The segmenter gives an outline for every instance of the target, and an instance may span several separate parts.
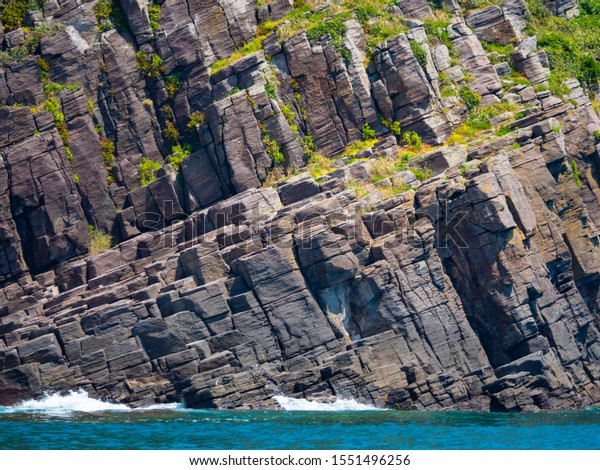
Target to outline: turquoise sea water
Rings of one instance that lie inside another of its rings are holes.
[[[522,414],[357,410],[348,411],[346,407],[329,407],[330,412],[299,405],[300,411],[208,411],[177,409],[150,409],[136,412],[115,405],[102,407],[74,407],[82,411],[61,407],[24,406],[0,409],[0,449],[279,449],[575,449],[600,449],[600,409],[567,412],[549,412]]]

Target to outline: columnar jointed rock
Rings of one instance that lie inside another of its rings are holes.
[[[523,38],[523,32],[526,26],[524,19],[526,8],[526,3],[522,0],[508,0],[500,6],[494,5],[471,12],[465,17],[466,24],[470,27],[479,39],[491,43],[508,44],[516,40],[519,41]]]
[[[93,394],[137,405],[178,399],[193,407],[274,407],[273,396],[282,393],[314,399],[334,394],[402,408],[468,407],[477,409],[522,410],[583,406],[600,401],[597,298],[589,295],[600,268],[593,223],[581,226],[584,208],[563,153],[557,155],[553,126],[535,124],[519,149],[510,149],[511,138],[504,139],[508,152],[487,159],[461,177],[457,167],[464,159],[447,159],[441,175],[417,189],[378,203],[368,214],[357,215],[354,191],[324,192],[305,174],[276,187],[287,205],[281,206],[276,189],[252,190],[207,208],[192,232],[186,220],[152,236],[137,237],[89,260],[82,276],[80,263],[67,263],[53,273],[2,291],[6,306],[0,320],[3,399],[6,404],[51,389],[85,388]],[[54,276],[61,279],[61,294],[53,292]],[[468,152],[485,159],[485,147]]]
[[[55,263],[85,252],[89,237],[88,226],[81,205],[81,201],[75,187],[62,141],[57,132],[45,132],[17,144],[3,151],[2,155],[10,178],[10,207],[28,265],[37,270],[43,270]]]
[[[532,37],[524,39],[524,3],[514,0],[472,12],[463,19],[455,1],[443,1],[457,17],[434,37],[427,37],[430,24],[402,19],[408,30],[375,46],[357,19],[342,16],[343,26],[318,38],[301,30],[281,41],[265,20],[281,20],[293,5],[287,0],[256,7],[256,1],[166,1],[150,10],[148,2],[121,0],[127,25],[115,18],[97,24],[92,2],[45,2],[45,17],[31,15],[31,27],[0,32],[0,176],[0,404],[81,387],[93,395],[137,406],[179,400],[192,407],[246,408],[275,407],[275,394],[312,398],[348,397],[395,408],[526,410],[579,407],[600,403],[600,261],[597,226],[600,222],[599,187],[595,175],[600,151],[594,131],[600,131],[600,119],[576,80],[568,81],[569,102],[522,84],[503,90],[497,71],[510,76],[509,64],[493,67],[480,41],[521,41],[510,62],[536,85],[548,79],[548,59]],[[530,106],[510,123],[506,112],[489,122],[511,132],[500,139],[490,130],[483,144],[446,145],[424,153],[375,182],[377,166],[398,156],[398,140],[390,128],[417,132],[426,143],[441,144],[466,118],[466,108],[454,92],[466,86],[483,96],[483,106],[505,100]],[[271,171],[297,171],[313,150],[335,157],[369,132],[366,123],[383,139],[355,157],[329,162],[336,170],[316,180],[304,172],[263,189]],[[115,246],[88,258],[89,224],[115,237]],[[426,19],[433,13],[425,1],[387,6],[387,13]],[[553,2],[558,14],[574,15],[574,2]],[[358,183],[373,191],[359,200]],[[261,42],[263,50],[237,58]]]
[[[501,90],[501,83],[495,68],[490,62],[477,36],[462,22],[457,22],[448,27],[449,33],[458,52],[462,64],[466,71],[472,75],[474,79],[469,85],[470,89],[481,95],[495,94]]]
[[[550,71],[547,57],[544,50],[537,51],[537,41],[534,36],[522,42],[519,48],[511,54],[511,59],[516,70],[522,73],[533,84],[547,85],[547,81],[550,75]]]
[[[578,2],[575,0],[555,0],[544,2],[544,3],[555,15],[566,18],[571,18],[578,17],[580,13],[578,6]]]
[[[401,34],[389,40],[375,50],[373,54],[374,72],[371,77],[373,96],[384,117],[392,121],[396,120],[402,122],[405,129],[415,131],[426,141],[439,144],[447,139],[451,132],[452,128],[422,68],[415,58],[406,35]]]

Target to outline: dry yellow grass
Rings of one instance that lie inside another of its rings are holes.
[[[330,166],[331,161],[326,157],[322,155],[318,154],[314,154],[311,158],[307,165],[307,169],[311,176],[315,179],[334,170]]]
[[[90,226],[90,235],[91,237],[88,249],[89,249],[89,255],[92,256],[96,255],[111,248],[112,246],[112,237],[108,234],[106,234],[100,230],[95,229],[93,226]]]
[[[373,183],[389,177],[396,173],[396,163],[393,159],[389,158],[377,158],[372,160],[371,161],[370,171],[371,173],[371,180]]]

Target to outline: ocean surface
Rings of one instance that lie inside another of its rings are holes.
[[[91,399],[82,391],[63,396],[50,394],[41,400],[24,402],[12,407],[0,407],[0,449],[176,449],[395,449],[399,450],[424,449],[600,449],[600,408],[579,411],[512,414],[460,412],[383,411],[347,399],[330,404],[322,404],[282,397],[278,401],[287,411],[221,411],[187,410],[176,404],[155,406],[139,410]]]

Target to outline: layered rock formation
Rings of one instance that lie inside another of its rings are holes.
[[[0,92],[0,258],[0,405],[52,391],[86,389],[93,395],[137,406],[179,400],[191,407],[245,408],[278,406],[272,397],[283,394],[313,399],[354,398],[383,407],[430,409],[526,410],[581,407],[600,402],[599,284],[600,262],[596,224],[600,223],[597,135],[600,119],[577,80],[566,82],[570,92],[562,99],[547,92],[548,58],[525,33],[526,4],[516,0],[453,16],[445,26],[423,24],[433,13],[427,2],[399,2],[386,13],[403,19],[403,31],[374,46],[359,16],[344,18],[341,37],[301,30],[287,38],[265,29],[264,22],[288,21],[297,4],[283,0],[257,6],[255,1],[133,2],[121,0],[104,19],[96,1],[51,1],[25,18],[28,28],[0,28],[2,52]],[[446,143],[472,112],[465,89],[479,97],[482,106],[514,104],[518,108],[489,118],[492,128],[470,142]],[[378,164],[399,154],[393,122],[435,148],[411,154],[410,165],[380,178]],[[366,125],[381,137],[349,159],[330,161],[333,171],[317,179],[301,170],[314,150],[328,157],[338,156],[364,135]],[[492,61],[481,42],[519,45],[504,62]],[[90,257],[90,238],[99,231],[111,234],[117,245]],[[263,38],[262,49],[229,58],[258,34]],[[270,186],[264,184],[277,168],[295,174]],[[511,82],[511,66],[537,87]],[[188,155],[177,164],[172,156],[189,144]],[[142,182],[147,162],[156,162],[158,168]],[[432,177],[416,179],[419,168],[429,171]],[[556,3],[557,12],[572,11],[573,7]],[[403,188],[388,198],[384,188]],[[458,5],[450,1],[447,8],[458,14]]]

